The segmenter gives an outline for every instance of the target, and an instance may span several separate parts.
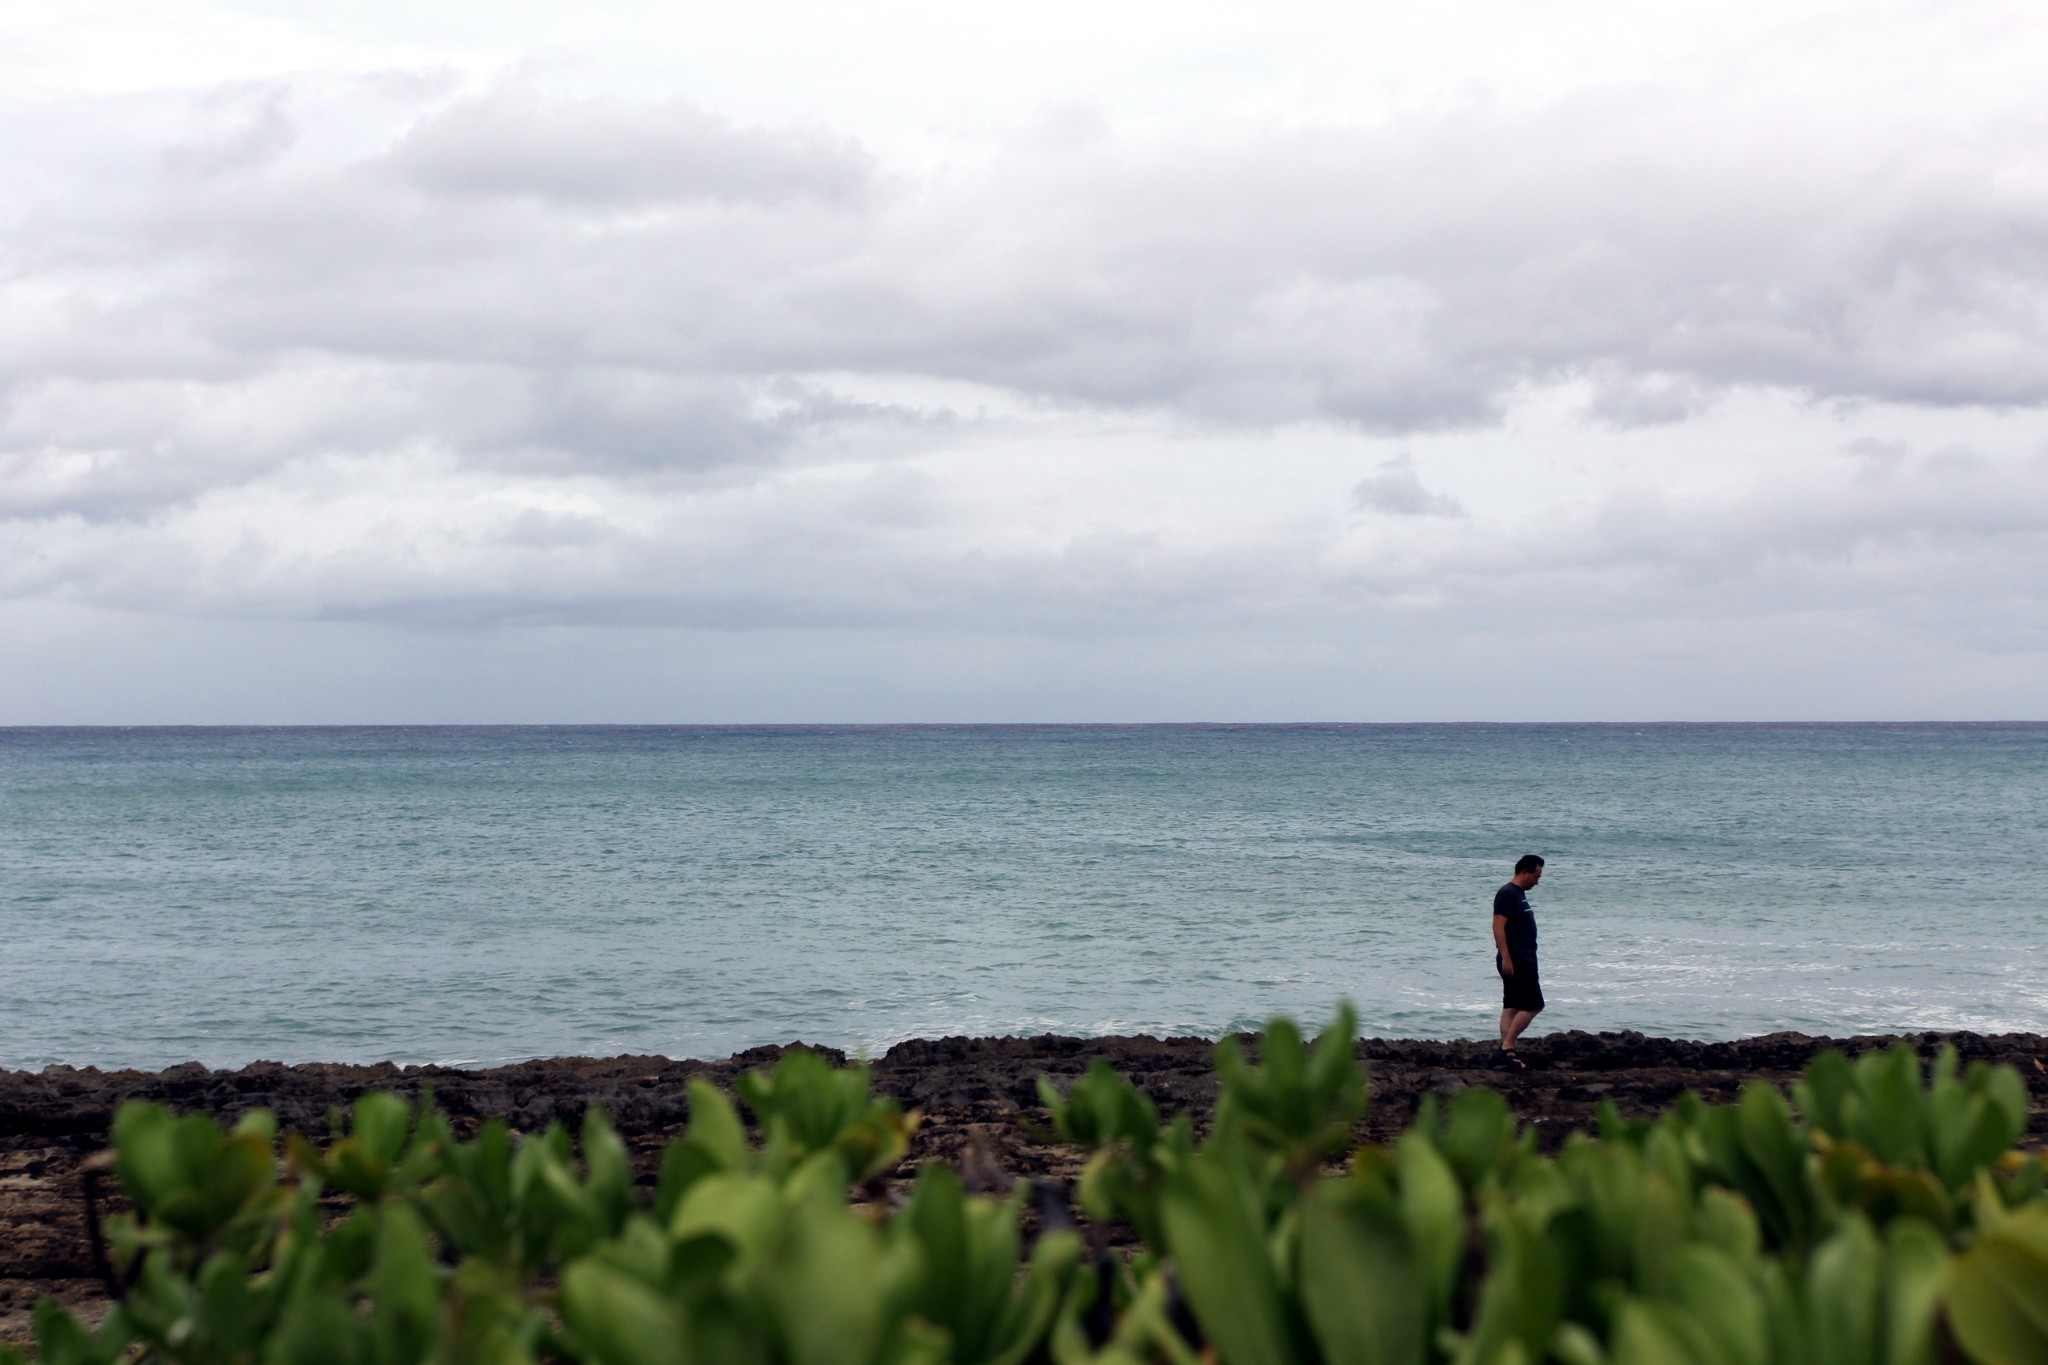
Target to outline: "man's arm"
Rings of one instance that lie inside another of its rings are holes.
[[[1495,914],[1492,921],[1493,935],[1502,969],[1507,975],[1512,976],[1514,972],[1514,963],[1508,948],[1506,934],[1506,916]]]

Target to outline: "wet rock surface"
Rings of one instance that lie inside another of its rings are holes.
[[[759,1048],[716,1063],[633,1056],[541,1060],[486,1070],[260,1062],[233,1072],[187,1064],[156,1073],[52,1067],[38,1073],[0,1073],[0,1338],[23,1339],[34,1300],[46,1292],[84,1310],[104,1307],[87,1236],[84,1162],[104,1147],[113,1114],[128,1099],[146,1099],[232,1121],[252,1108],[270,1109],[285,1130],[325,1137],[331,1110],[378,1088],[412,1096],[427,1087],[461,1132],[497,1116],[526,1132],[558,1120],[575,1126],[592,1104],[603,1107],[631,1149],[643,1184],[652,1185],[660,1151],[688,1122],[687,1080],[701,1076],[728,1088],[738,1072],[773,1063],[783,1048]],[[1359,1133],[1363,1141],[1388,1141],[1410,1123],[1423,1098],[1481,1085],[1499,1088],[1547,1148],[1590,1124],[1603,1101],[1634,1117],[1654,1114],[1689,1089],[1725,1102],[1753,1079],[1788,1083],[1816,1050],[1833,1045],[1855,1054],[1896,1041],[1892,1036],[1833,1040],[1788,1033],[1714,1044],[1622,1033],[1567,1032],[1523,1040],[1527,1072],[1503,1071],[1492,1043],[1366,1039],[1357,1048],[1371,1075],[1373,1102]],[[951,1161],[977,1189],[1003,1189],[1018,1178],[1065,1179],[1079,1173],[1080,1155],[1049,1140],[1035,1086],[1041,1074],[1063,1088],[1097,1058],[1106,1058],[1169,1114],[1188,1112],[1203,1126],[1216,1097],[1212,1041],[1196,1038],[1046,1036],[1031,1038],[951,1038],[905,1041],[873,1062],[874,1085],[924,1115],[899,1180],[923,1160]],[[1966,1059],[2006,1062],[2020,1069],[2034,1098],[2027,1142],[2048,1144],[2048,1037],[1957,1033],[1901,1035],[1925,1053],[1952,1042]]]

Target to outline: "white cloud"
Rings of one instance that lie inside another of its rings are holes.
[[[62,24],[38,33],[56,72],[0,107],[0,170],[29,193],[0,224],[0,593],[19,602],[198,617],[391,623],[417,629],[630,628],[830,632],[1012,632],[1052,639],[1355,637],[1431,622],[1440,651],[1514,612],[1627,641],[1677,624],[1823,613],[1842,632],[1900,630],[1955,656],[2039,648],[2048,364],[2048,172],[2035,69],[1989,7],[1959,25],[1945,9],[1733,11],[1725,32],[1622,16],[1641,44],[1583,68],[1593,28],[1517,48],[1515,14],[1476,5],[1499,29],[1469,51],[1420,19],[1415,67],[1376,57],[1358,93],[1300,91],[1250,57],[1240,19],[1203,9],[1155,67],[1126,33],[1080,68],[916,134],[914,91],[882,90],[838,121],[792,80],[779,104],[731,85],[699,54],[704,90],[646,88],[631,57],[571,80],[560,58],[491,61],[385,15],[353,38],[251,18],[242,62],[186,89],[99,67]],[[1257,32],[1316,71],[1314,29],[1279,20]],[[1184,92],[1211,61],[1222,114]],[[757,35],[719,29],[704,51],[751,52]],[[1325,15],[1338,49],[1364,31]]]

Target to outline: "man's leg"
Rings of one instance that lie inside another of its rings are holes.
[[[1504,1010],[1502,1021],[1502,1045],[1504,1049],[1512,1050],[1516,1041],[1533,1021],[1539,1011],[1527,1010]]]

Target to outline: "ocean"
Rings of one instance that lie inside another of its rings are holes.
[[[1285,1012],[1315,1022],[1348,997],[1373,1035],[1486,1037],[1500,1004],[1489,939],[1491,896],[1523,851],[1549,859],[1535,904],[1548,1009],[1530,1035],[1571,1027],[1719,1039],[1775,1031],[2048,1030],[2048,920],[2041,891],[2048,830],[2048,725],[1582,725],[0,729],[0,1066],[386,1060],[484,1065],[547,1055],[711,1056],[797,1039],[875,1055],[903,1037],[960,1034],[1222,1034]]]

